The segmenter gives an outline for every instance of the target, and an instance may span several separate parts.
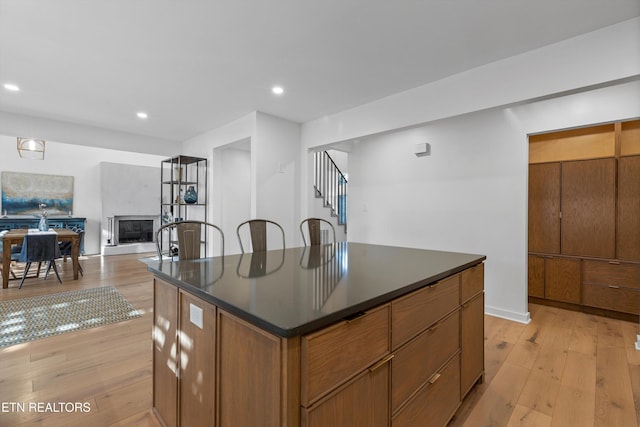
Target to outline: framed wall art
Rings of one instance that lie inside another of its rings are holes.
[[[1,198],[3,211],[10,215],[38,215],[40,211],[39,206],[42,203],[46,204],[46,211],[51,215],[66,215],[73,210],[73,176],[67,176],[24,173],[3,171],[0,175],[2,193]]]

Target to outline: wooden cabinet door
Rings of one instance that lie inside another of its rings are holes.
[[[569,255],[611,258],[615,257],[616,204],[615,200],[616,190],[616,164],[613,158],[567,162],[562,163],[561,207],[562,205],[562,223],[561,250],[562,254]]]
[[[461,401],[475,383],[484,374],[484,294],[482,293],[464,304],[461,311]]]
[[[529,175],[528,242],[529,252],[560,254],[560,187],[561,163],[555,163],[533,164],[529,165]]]
[[[544,290],[545,286],[544,279],[545,281],[545,260],[542,256],[530,255],[528,257],[528,295],[535,297],[544,298],[545,294]]]
[[[286,367],[283,358],[282,350],[285,346],[281,339],[218,308],[217,320],[218,332],[218,358],[217,362],[218,370],[217,382],[218,404],[217,410],[218,426],[222,427],[249,426],[280,426],[295,425],[295,423],[288,424],[283,418],[283,405],[282,400],[286,399],[284,390],[282,369]]]
[[[180,373],[180,426],[199,426],[206,427],[215,425],[215,333],[215,307],[187,293],[181,292],[180,329],[180,358],[181,362]]]
[[[549,299],[579,304],[581,303],[581,259],[552,258],[545,258],[545,297]]]
[[[630,157],[623,157],[618,160],[618,194],[617,217],[617,258],[628,260],[640,260],[640,156],[632,156]]]
[[[176,287],[160,280],[155,277],[154,282],[154,289],[153,362],[153,406],[156,412],[162,419],[167,427],[173,427],[177,426],[178,379],[177,340],[178,305],[178,291]]]
[[[387,427],[390,421],[389,408],[389,364],[385,363],[380,366],[365,371],[349,383],[319,401],[307,409],[302,407],[302,427],[350,426]]]

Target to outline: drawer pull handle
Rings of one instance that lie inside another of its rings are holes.
[[[384,358],[371,367],[369,369],[370,372],[373,372],[382,366],[386,364],[392,359],[393,359],[395,355],[393,354],[389,354]]]
[[[620,262],[618,261],[609,261],[609,264],[614,265],[620,265]]]
[[[614,289],[619,289],[619,286],[617,285],[608,285],[609,288]]]
[[[348,322],[350,322],[359,318],[365,315],[366,314],[364,311],[360,311],[348,316],[344,317],[344,320]]]
[[[427,333],[431,333],[435,331],[440,325],[440,323],[437,323],[431,327],[427,330]]]
[[[441,374],[439,373],[437,373],[430,377],[428,381],[430,384],[434,384],[441,376]]]

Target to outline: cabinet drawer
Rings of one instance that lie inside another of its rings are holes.
[[[461,272],[461,295],[460,302],[463,303],[465,302],[475,295],[483,291],[484,287],[484,264],[482,263]]]
[[[604,285],[589,284],[585,283],[583,286],[583,305],[601,308],[621,312],[635,314],[640,314],[640,290],[621,288],[614,288]]]
[[[459,305],[460,287],[460,275],[455,275],[430,286],[425,287],[410,294],[393,301],[392,302],[392,348],[394,349],[415,336],[452,311]]]
[[[388,389],[389,373],[389,363],[385,363],[372,369],[368,369],[346,384],[340,387],[308,408],[301,408],[301,427],[307,427],[350,426],[389,427],[389,393]]]
[[[640,264],[624,263],[610,263],[606,261],[583,260],[583,278],[585,283],[592,284],[611,285],[623,287],[640,289]]]
[[[350,321],[342,321],[335,325],[314,333],[302,337],[301,348],[301,405],[307,406],[337,386],[345,382],[389,353],[389,304],[372,310]]]
[[[428,383],[412,398],[410,402],[399,411],[392,419],[392,427],[417,426],[445,426],[454,414],[458,407],[460,402],[460,359],[458,354],[440,371],[432,377]]]
[[[455,311],[425,331],[394,353],[395,355],[391,363],[392,369],[392,413],[396,411],[421,385],[426,383],[441,366],[460,349],[459,330],[459,311]]]

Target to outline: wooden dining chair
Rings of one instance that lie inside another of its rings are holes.
[[[186,221],[171,222],[160,227],[156,232],[155,240],[158,257],[162,261],[163,255],[161,245],[163,232],[169,232],[169,236],[170,248],[177,243],[178,255],[178,260],[188,260],[201,258],[202,252],[202,245],[214,238],[213,234],[217,233],[220,241],[221,255],[224,256],[224,234],[221,228],[211,223],[194,220],[184,220]],[[169,253],[172,258],[174,253]]]
[[[306,218],[300,224],[300,230],[304,244],[304,246],[310,246],[333,243],[336,243],[336,235],[334,226],[327,220],[320,218]],[[310,239],[308,244],[305,235]],[[307,231],[305,234],[305,223],[307,226]]]
[[[252,219],[239,224],[236,231],[242,253],[248,252],[245,248],[241,234],[243,227],[249,227],[249,231],[251,247],[251,252],[258,252],[267,251],[267,243],[268,227],[274,229],[279,230],[279,234],[281,234],[282,240],[282,247],[276,249],[285,249],[285,233],[282,227],[277,223],[273,221],[265,219]]]

